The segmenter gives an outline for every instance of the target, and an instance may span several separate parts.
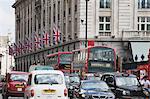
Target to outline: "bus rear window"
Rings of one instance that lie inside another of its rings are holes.
[[[94,49],[90,49],[89,60],[95,60],[108,61],[114,61],[114,56],[113,49],[107,48],[92,48]]]
[[[60,61],[71,61],[72,59],[72,54],[61,54],[60,57]]]

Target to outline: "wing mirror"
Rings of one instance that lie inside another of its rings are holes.
[[[112,84],[114,81],[115,80],[111,77],[108,77],[106,80],[107,85],[108,84]]]
[[[6,82],[6,79],[4,78],[0,81],[5,82]]]

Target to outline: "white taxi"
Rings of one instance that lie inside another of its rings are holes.
[[[63,72],[56,70],[38,70],[36,71],[32,71],[30,75],[29,76],[28,82],[27,85],[28,85],[25,91],[25,93],[24,98],[27,99],[68,99],[68,93],[65,83],[64,75]]]

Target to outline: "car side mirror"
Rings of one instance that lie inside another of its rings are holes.
[[[115,90],[115,88],[114,87],[110,87],[111,90]]]
[[[110,77],[106,79],[106,83],[109,84],[110,84],[114,82],[114,79],[111,77]]]
[[[5,78],[4,78],[0,81],[5,82],[6,82]]]

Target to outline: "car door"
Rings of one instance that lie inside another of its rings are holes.
[[[25,90],[25,99],[26,99],[31,96],[31,90],[30,92],[32,81],[32,74],[30,74],[27,82],[27,86]]]

